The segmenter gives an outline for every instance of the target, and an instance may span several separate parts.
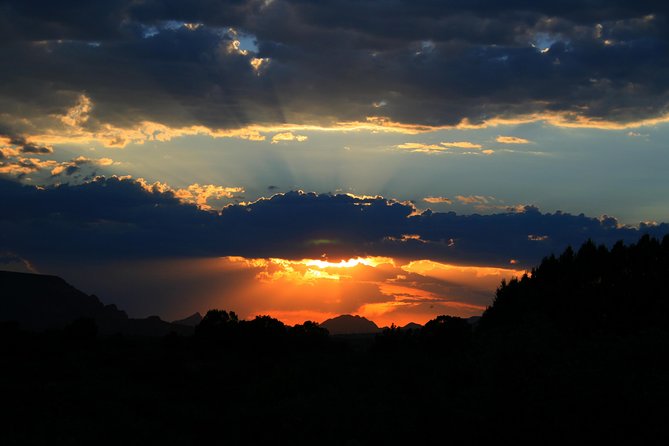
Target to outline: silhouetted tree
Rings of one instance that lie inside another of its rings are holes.
[[[239,322],[238,317],[234,311],[228,312],[223,310],[213,309],[208,311],[200,323],[195,328],[195,336],[198,338],[212,340],[219,340],[230,339],[237,331]]]
[[[420,333],[421,341],[429,348],[433,348],[453,353],[458,353],[462,352],[468,348],[471,342],[472,334],[472,328],[468,321],[462,318],[444,315],[441,315],[425,324]]]
[[[528,275],[502,283],[491,306],[486,310],[481,320],[481,329],[541,326],[572,336],[581,336],[588,333],[631,333],[651,327],[666,329],[669,322],[669,235],[661,242],[646,235],[641,238],[638,243],[626,246],[621,242],[616,243],[611,250],[602,245],[598,246],[590,240],[583,244],[576,253],[569,247],[557,258],[552,255],[546,258]]]
[[[305,349],[311,349],[323,346],[329,339],[329,333],[327,329],[312,321],[306,321],[302,324],[297,324],[288,330],[291,340],[297,348]]]
[[[410,348],[414,346],[413,340],[414,336],[414,332],[410,330],[405,331],[393,323],[388,327],[384,328],[381,333],[375,335],[374,349],[379,352],[396,352],[402,349]]]
[[[240,338],[243,343],[250,347],[257,349],[274,349],[286,343],[287,327],[279,320],[266,315],[261,316],[256,316],[252,321],[243,321],[240,325],[242,330]]]

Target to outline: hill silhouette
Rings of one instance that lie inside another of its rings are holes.
[[[195,313],[183,319],[177,320],[172,321],[173,324],[175,324],[193,327],[197,326],[202,320],[203,319],[202,315],[198,312]]]
[[[424,327],[418,323],[410,322],[400,328],[403,330],[420,330]]]
[[[372,321],[360,316],[348,315],[342,315],[323,321],[319,326],[326,328],[330,334],[334,335],[351,334],[362,334],[377,333],[382,330]]]
[[[2,291],[0,298],[0,322],[17,322],[22,329],[33,331],[42,331],[52,329],[61,329],[80,319],[89,319],[95,322],[98,332],[102,334],[122,334],[148,336],[162,336],[173,331],[182,334],[192,333],[192,327],[178,324],[171,324],[162,320],[157,315],[142,319],[128,318],[127,314],[113,305],[105,305],[94,295],[88,295],[77,289],[61,278],[56,276],[4,271],[0,271],[0,287]]]

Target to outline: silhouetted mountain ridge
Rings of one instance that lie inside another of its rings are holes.
[[[377,333],[382,330],[372,321],[360,316],[345,314],[323,321],[319,326],[326,328],[330,334],[334,335],[345,334],[358,334]]]
[[[174,324],[183,325],[185,326],[194,327],[196,326],[202,321],[203,317],[199,312],[197,312],[185,318],[179,320],[175,320],[171,322]]]
[[[410,322],[400,328],[403,330],[420,330],[424,327],[423,326],[417,323],[413,322]]]
[[[114,305],[105,305],[94,295],[87,295],[57,276],[4,271],[0,271],[0,288],[2,292],[0,299],[0,321],[17,321],[22,329],[34,331],[42,331],[50,329],[61,329],[79,319],[86,318],[94,320],[101,334],[113,334],[117,333],[147,336],[161,336],[173,331],[183,334],[190,334],[193,328],[162,321],[157,315],[144,319],[132,319]]]

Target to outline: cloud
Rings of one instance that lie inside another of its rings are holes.
[[[260,314],[269,314],[291,324],[300,323],[307,319],[319,321],[344,313],[358,314],[372,319],[382,326],[393,322],[405,324],[411,321],[423,323],[439,314],[451,314],[465,317],[480,314],[489,303],[500,280],[522,274],[522,269],[464,267],[429,261],[410,261],[380,257],[355,257],[333,262],[316,259],[291,259],[259,257],[225,256],[181,259],[161,259],[133,260],[110,264],[88,263],[68,272],[67,278],[80,287],[94,288],[101,298],[115,296],[112,300],[133,315],[155,314],[157,307],[166,318],[175,318],[212,308],[232,309],[245,318]]]
[[[172,195],[183,204],[187,204],[196,205],[199,209],[207,211],[211,210],[212,206],[210,200],[217,201],[234,198],[239,194],[244,193],[243,187],[231,187],[209,184],[201,185],[197,183],[191,184],[184,188],[173,188],[168,184],[157,181],[153,183],[149,183],[144,178],[140,178],[133,180],[130,176],[118,178],[123,181],[134,181],[147,192],[153,194],[159,194]],[[102,177],[97,180],[104,180]]]
[[[469,149],[466,151],[457,152],[461,155],[481,155],[479,154],[489,155],[493,154],[495,150],[488,149],[480,150],[484,147],[482,145],[464,141],[457,141],[455,142],[442,142],[439,144],[429,144],[412,142],[400,144],[394,147],[416,153],[426,153],[430,154],[443,153],[453,148],[464,149]]]
[[[478,195],[464,196],[460,195],[456,195],[455,198],[458,201],[463,204],[488,204],[492,201],[495,201],[494,197],[489,197]]]
[[[496,138],[496,142],[503,144],[528,144],[532,141],[522,138],[513,136],[501,136],[501,135]]]
[[[448,198],[444,197],[426,197],[422,200],[428,203],[435,204],[442,204],[440,203],[447,204],[452,204],[452,200]]]
[[[595,1],[568,7],[537,1],[534,5],[488,1],[469,3],[450,1],[429,3],[366,1],[355,7],[343,7],[337,1],[303,2],[276,0],[267,5],[256,0],[220,2],[200,0],[178,5],[172,0],[114,0],[97,6],[68,1],[58,2],[58,7],[9,0],[0,20],[1,56],[13,67],[0,73],[0,133],[28,140],[25,151],[49,151],[48,141],[94,140],[117,146],[158,137],[204,133],[254,138],[265,136],[247,129],[308,126],[339,130],[357,125],[392,128],[396,131],[416,132],[439,128],[476,128],[504,123],[542,121],[558,126],[620,129],[667,122],[666,106],[669,101],[669,83],[663,74],[669,66],[669,36],[666,32],[667,7],[659,2],[608,2],[605,9]],[[151,127],[163,126],[159,136],[149,132]],[[256,42],[244,47],[244,40]]]
[[[235,300],[245,307],[245,312],[249,312],[248,307],[255,307],[253,311],[282,315],[293,323],[300,322],[290,312],[308,312],[319,315],[317,320],[322,320],[332,314],[350,313],[362,315],[384,325],[394,322],[406,323],[413,320],[423,323],[437,314],[445,313],[469,316],[481,313],[490,301],[492,293],[501,280],[522,274],[523,270],[495,268],[461,267],[426,260],[407,262],[385,257],[357,257],[337,262],[309,259],[291,260],[276,258],[260,258],[226,257],[219,260],[220,267],[253,272],[253,280],[247,275],[247,284]],[[319,299],[312,298],[314,288],[318,289]],[[284,295],[290,295],[291,299],[285,299]]]
[[[452,147],[464,149],[481,149],[483,145],[473,143],[466,141],[457,141],[453,142],[441,142],[441,144],[447,147]]]
[[[38,155],[49,154],[53,152],[53,150],[50,146],[37,144],[30,142],[23,136],[7,134],[3,134],[1,123],[0,121],[0,144],[11,146],[16,149],[21,153]]]
[[[440,153],[449,149],[436,144],[410,143],[404,143],[396,146],[399,149],[407,150],[411,152],[418,153]]]
[[[54,160],[45,160],[38,158],[29,158],[21,156],[26,146],[18,147],[14,144],[13,147],[0,147],[0,174],[13,175],[22,178],[26,177],[28,174],[37,173],[44,170],[50,170],[51,177],[58,177],[63,175],[72,176],[80,172],[84,166],[99,166],[106,167],[115,163],[112,159],[106,157],[97,159],[93,159],[82,156],[77,157],[69,161],[61,162]]]
[[[53,178],[64,174],[67,176],[71,176],[79,172],[80,172],[82,166],[90,165],[97,166],[101,166],[105,167],[114,164],[114,161],[110,158],[105,158],[93,159],[82,156],[78,157],[66,162],[62,162],[52,169],[50,173]]]
[[[187,203],[196,204],[200,209],[209,210],[213,207],[207,203],[210,199],[219,200],[223,198],[234,198],[236,194],[244,193],[244,189],[240,187],[224,187],[210,184],[208,185],[200,185],[195,183],[184,189],[178,189],[174,191],[175,197],[179,198],[182,202]]]
[[[532,206],[486,215],[462,215],[429,211],[418,212],[412,204],[383,198],[291,192],[278,194],[249,203],[229,204],[218,211],[208,210],[211,199],[234,196],[238,189],[207,185],[196,185],[180,190],[161,183],[150,184],[129,178],[99,177],[87,183],[38,188],[0,179],[0,198],[4,207],[13,211],[0,215],[1,250],[13,252],[32,260],[97,258],[101,259],[210,256],[240,256],[256,258],[317,259],[326,254],[330,259],[375,256],[409,259],[429,259],[450,264],[507,265],[510,259],[516,259],[520,266],[527,267],[551,252],[560,252],[569,244],[578,245],[588,238],[610,244],[620,239],[632,241],[645,231],[661,237],[669,231],[667,224],[645,225],[638,229],[619,226],[611,216],[603,219],[563,213],[544,214]],[[489,196],[459,196],[459,202],[498,206]],[[548,237],[539,243],[527,234]]]
[[[17,157],[7,161],[0,161],[0,174],[4,174],[13,175],[22,178],[29,174],[45,169],[51,168],[57,164],[57,162],[53,160],[43,160],[36,158]]]
[[[305,141],[309,138],[304,135],[296,135],[291,132],[284,132],[282,133],[278,133],[273,136],[271,143],[274,144],[285,141],[294,141],[301,142]]]
[[[16,157],[20,154],[19,150],[11,147],[0,147],[0,161],[5,160]]]

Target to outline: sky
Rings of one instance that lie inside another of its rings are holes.
[[[0,111],[0,268],[55,274],[140,318],[154,313],[171,320],[214,307],[238,312],[243,318],[266,313],[292,324],[346,313],[363,315],[382,325],[426,321],[442,313],[466,317],[482,313],[501,280],[526,273],[544,257],[591,238],[599,243],[632,242],[645,232],[661,238],[669,231],[669,149],[669,6],[656,1],[579,0],[546,1],[260,0],[135,0],[83,1],[0,0]]]

